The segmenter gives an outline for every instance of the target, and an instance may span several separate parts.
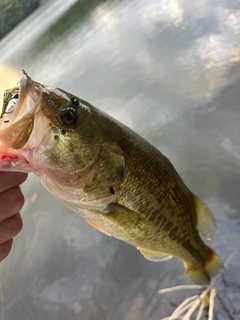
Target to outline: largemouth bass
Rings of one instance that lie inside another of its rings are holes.
[[[216,253],[204,243],[199,233],[206,238],[211,238],[215,231],[215,220],[208,207],[188,189],[168,159],[157,149],[127,127],[82,99],[60,89],[48,87],[34,81],[24,72],[18,87],[5,91],[3,108],[0,123],[0,170],[13,171],[34,172],[41,180],[46,189],[53,195],[74,211],[78,213],[92,226],[104,233],[115,237],[137,247],[144,257],[152,261],[166,260],[173,256],[181,259],[190,278],[196,283],[205,284],[210,282],[211,278],[224,267]]]

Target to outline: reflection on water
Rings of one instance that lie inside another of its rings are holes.
[[[1,74],[0,91],[14,85],[23,68],[37,81],[67,90],[98,106],[134,129],[157,147],[170,158],[189,187],[209,205],[218,220],[218,230],[211,243],[224,261],[239,247],[240,205],[239,199],[240,189],[239,99],[240,67],[240,3],[233,0],[213,1],[169,0],[130,1],[82,0],[54,0],[46,3],[0,42],[0,70]],[[164,287],[189,282],[180,261],[174,259],[160,264],[148,262],[133,247],[99,233],[90,227],[80,218],[50,196],[33,175],[24,186],[27,203],[23,211],[24,229],[15,241],[13,252],[1,265],[0,300],[1,320],[16,320],[16,314],[21,319],[63,319],[156,320],[168,314],[172,309],[168,302],[157,294],[157,290]],[[231,312],[235,309],[234,319],[240,319],[237,301],[240,289],[228,287],[219,278],[218,285],[220,292],[225,292],[224,299],[231,298],[232,306],[227,305]],[[226,269],[227,283],[239,281],[240,274],[238,263],[240,254],[236,252]],[[226,318],[217,301],[218,320]],[[172,298],[179,301],[185,294],[179,294]],[[35,203],[31,198],[36,191],[38,195]]]

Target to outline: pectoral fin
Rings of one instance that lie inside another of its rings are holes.
[[[135,212],[131,210],[126,207],[116,203],[112,203],[108,204],[106,208],[105,208],[103,212],[106,214],[111,213],[120,214],[124,214],[129,216],[130,215],[136,214]]]
[[[196,196],[192,194],[196,212],[197,214],[197,226],[196,226],[198,230],[203,237],[207,239],[211,239],[213,236],[216,230],[216,223],[215,219],[213,215],[206,205]]]
[[[105,231],[97,225],[91,221],[85,219],[85,221],[91,225],[93,227],[99,231],[109,236],[112,236],[110,234]]]
[[[148,260],[157,262],[171,259],[172,257],[171,255],[161,252],[151,251],[146,249],[138,248],[140,247],[136,248],[141,252],[144,257]]]

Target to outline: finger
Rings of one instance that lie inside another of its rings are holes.
[[[13,239],[10,240],[5,243],[1,244],[0,245],[0,261],[1,261],[6,258],[9,254],[11,250],[13,242]]]
[[[26,179],[28,175],[26,173],[18,172],[0,172],[0,193],[6,190],[19,185],[23,183]]]
[[[19,212],[22,208],[24,204],[24,197],[19,186],[10,189],[1,193],[0,194],[0,223],[4,220],[9,218]]]
[[[19,213],[17,213],[17,214],[5,220],[0,223],[0,244],[2,244],[6,242],[14,237],[21,231],[22,227],[22,221],[21,217]]]
[[[13,242],[13,239],[10,240],[2,244],[0,244],[0,261],[1,261],[7,257],[11,250]]]

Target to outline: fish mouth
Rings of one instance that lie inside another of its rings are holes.
[[[40,144],[47,134],[45,125],[47,121],[40,121],[41,115],[41,105],[42,93],[44,89],[42,85],[32,80],[24,70],[23,75],[19,82],[18,86],[5,92],[4,97],[4,102],[0,119],[0,171],[11,171],[32,172],[33,170],[30,165],[31,159],[34,155]]]
[[[29,77],[25,71],[23,71],[23,75],[20,81],[18,86],[12,89],[6,91],[4,95],[4,102],[0,119],[0,141],[7,146],[16,150],[23,148],[29,139],[33,129],[35,116],[39,110],[39,106],[41,99],[42,91],[41,85],[35,82]]]

